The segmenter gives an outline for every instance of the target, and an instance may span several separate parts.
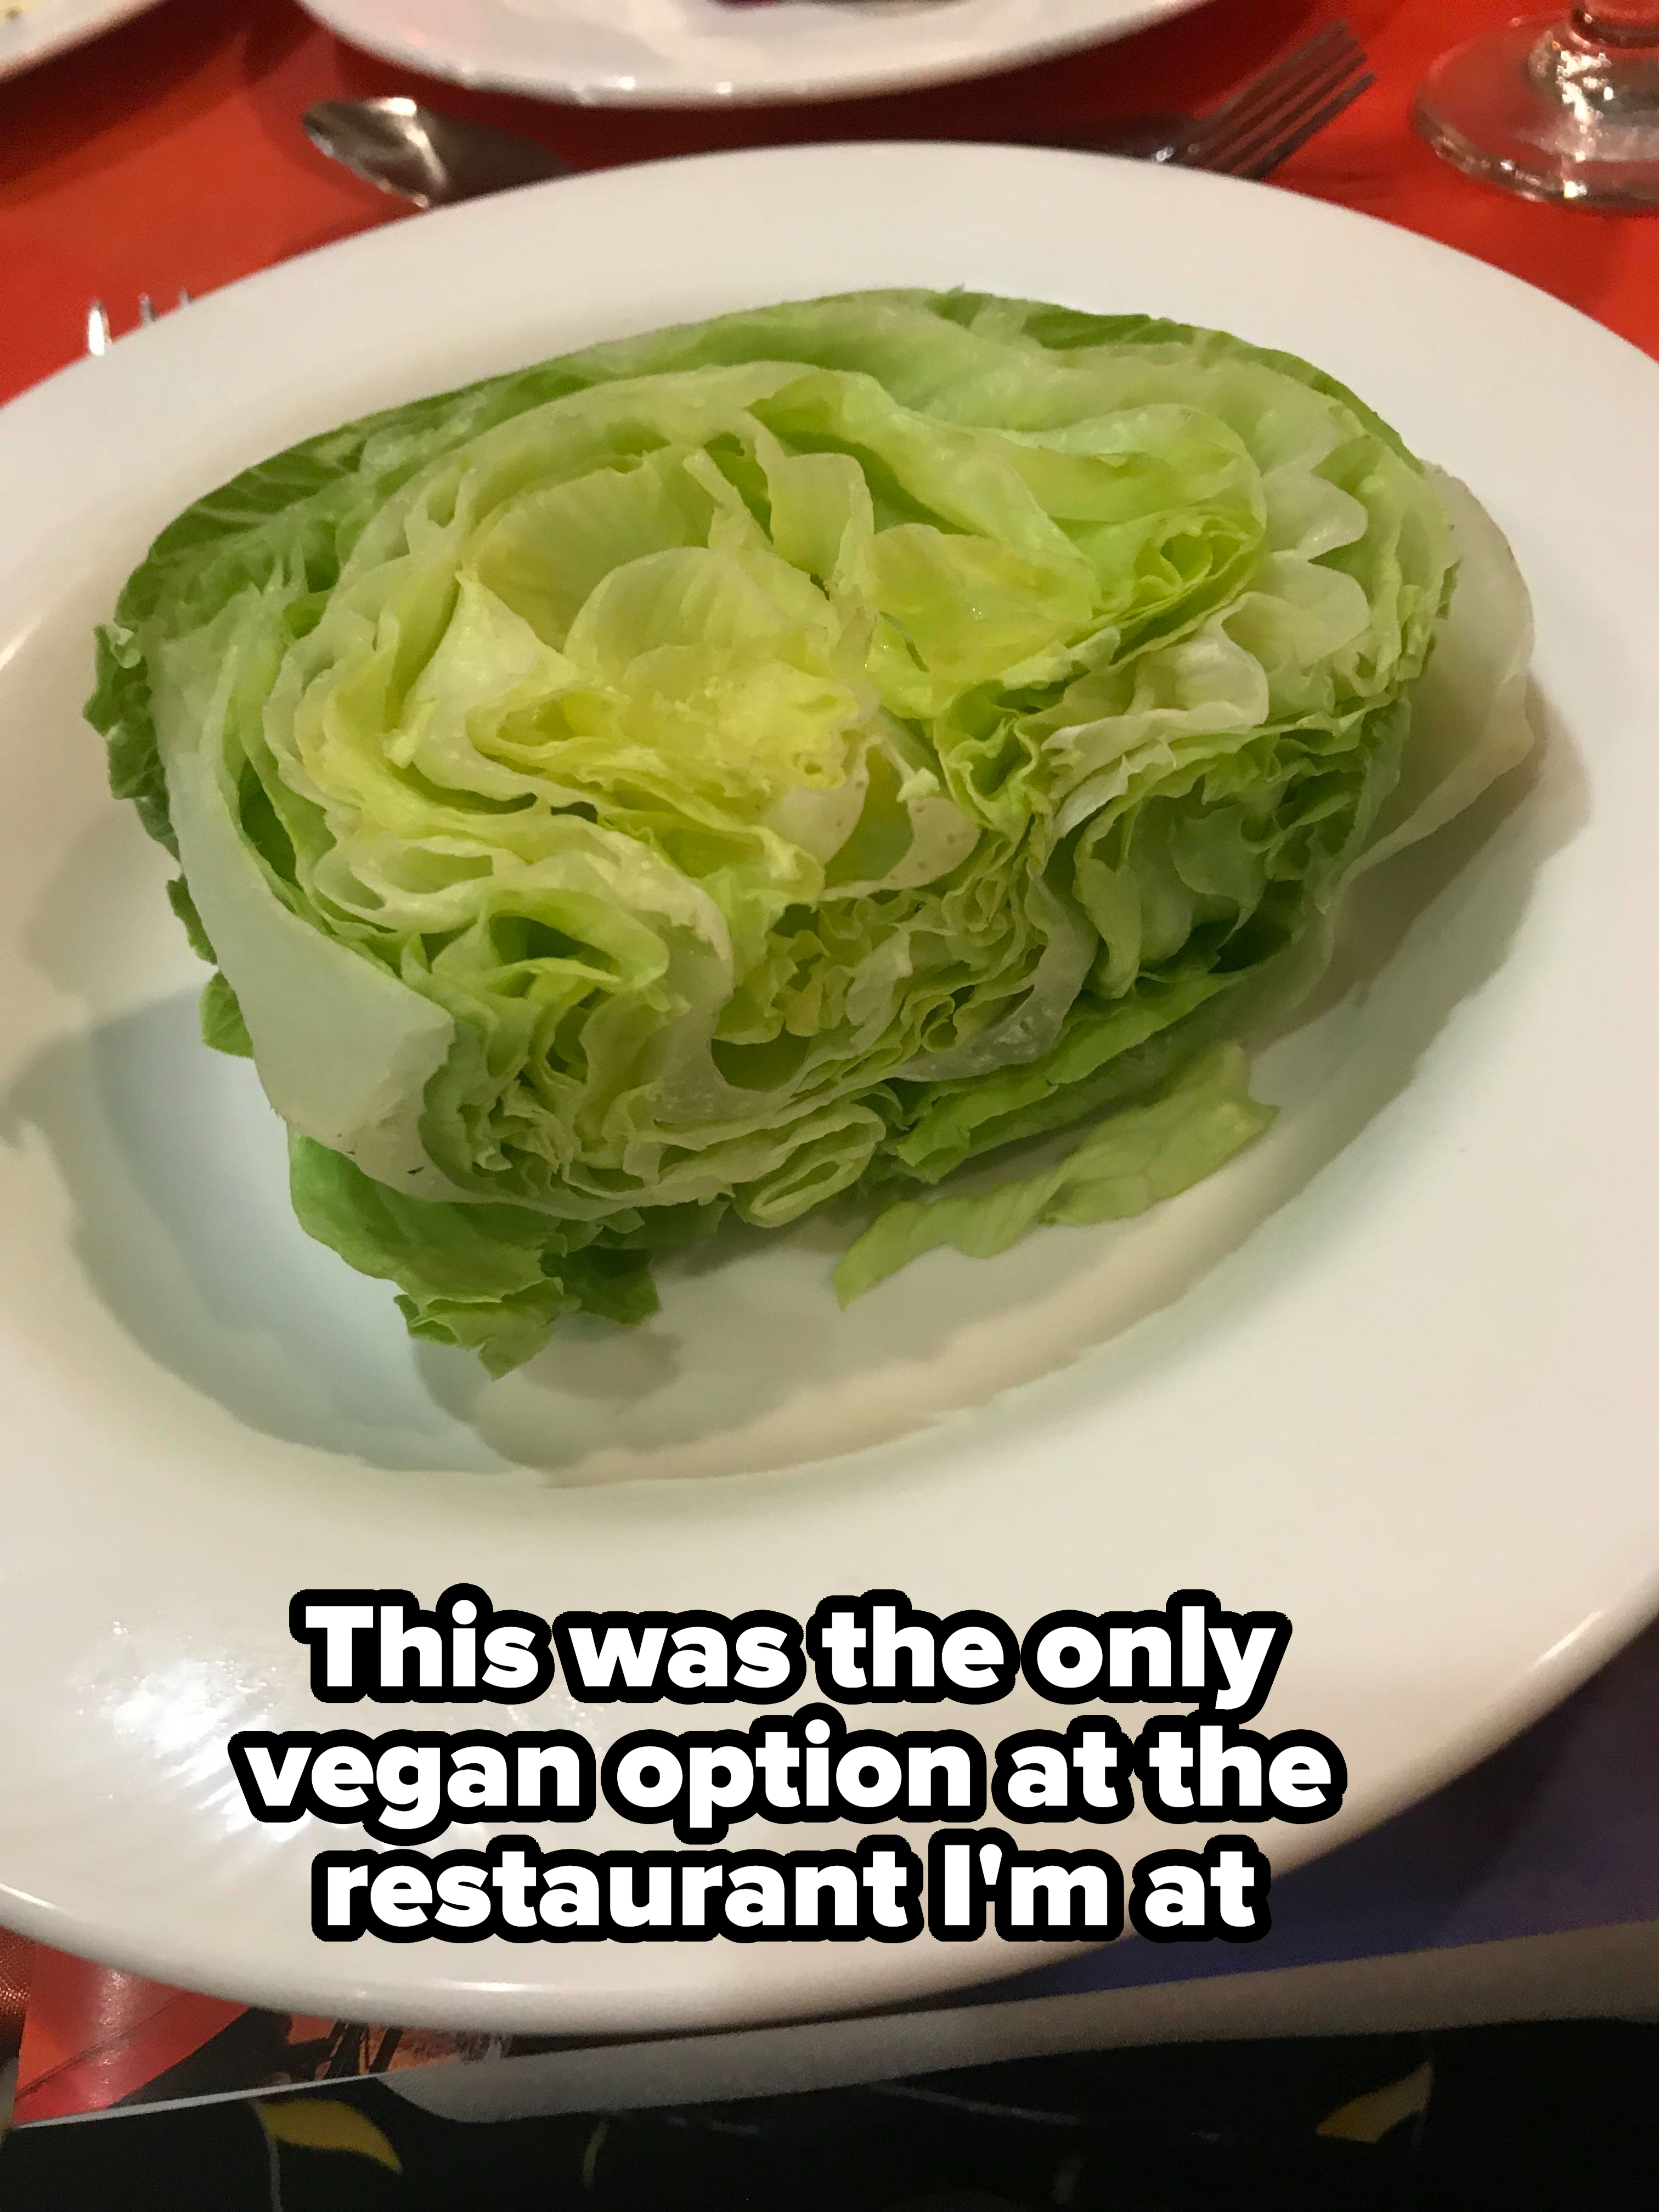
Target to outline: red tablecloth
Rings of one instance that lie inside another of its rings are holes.
[[[312,151],[296,120],[306,105],[325,97],[409,89],[544,137],[580,165],[606,166],[692,149],[813,138],[1013,136],[1148,109],[1204,104],[1339,11],[1332,0],[1212,0],[1193,15],[1137,38],[990,80],[862,101],[726,112],[584,111],[434,86],[348,47],[319,28],[289,0],[168,0],[152,13],[0,88],[0,394],[6,397],[71,361],[82,348],[88,302],[106,301],[118,329],[135,319],[137,295],[209,291],[276,260],[407,213]],[[1530,205],[1464,179],[1440,164],[1410,131],[1409,101],[1431,59],[1449,44],[1513,12],[1500,0],[1349,0],[1345,11],[1372,54],[1379,85],[1279,173],[1284,186],[1359,208],[1464,248],[1556,293],[1651,351],[1659,352],[1659,220]]]

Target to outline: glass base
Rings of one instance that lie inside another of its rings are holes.
[[[1471,174],[1528,197],[1594,207],[1659,210],[1659,47],[1599,48],[1580,39],[1562,18],[1517,22],[1476,39],[1442,57],[1430,73],[1414,106],[1416,128],[1439,155]]]

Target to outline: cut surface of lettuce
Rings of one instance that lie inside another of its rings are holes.
[[[108,740],[112,785],[180,860],[178,911],[219,972],[203,1004],[207,1041],[251,1057],[293,1140],[294,1201],[302,1224],[360,1270],[396,1283],[412,1331],[514,1365],[568,1311],[635,1320],[652,1309],[651,1262],[726,1215],[777,1228],[848,1193],[892,1201],[842,1268],[843,1297],[936,1243],[989,1252],[1042,1220],[1115,1218],[1208,1173],[1261,1124],[1226,1036],[1274,978],[1318,941],[1348,877],[1463,807],[1526,747],[1527,597],[1500,534],[1462,488],[1427,471],[1364,404],[1310,365],[1209,331],[969,294],[884,292],[793,303],[602,346],[346,426],[262,464],[190,509],[156,542],[102,633],[92,719]],[[1090,1126],[1063,1169],[921,1201],[956,1170],[1027,1139]]]

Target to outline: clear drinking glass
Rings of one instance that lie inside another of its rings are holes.
[[[1659,0],[1601,0],[1601,4],[1576,6],[1565,21],[1526,20],[1478,37],[1443,56],[1431,71],[1415,105],[1416,125],[1434,149],[1458,167],[1528,197],[1602,207],[1659,209]]]

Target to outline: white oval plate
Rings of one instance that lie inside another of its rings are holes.
[[[191,1986],[357,2019],[596,2032],[759,2020],[906,1998],[1032,1963],[1007,1946],[320,1947],[307,1931],[309,1858],[355,1831],[257,1826],[241,1808],[223,1750],[234,1728],[340,1725],[311,1699],[285,1608],[300,1587],[483,1585],[501,1606],[809,1610],[823,1594],[895,1584],[934,1611],[988,1606],[1020,1630],[1052,1607],[1156,1607],[1182,1586],[1290,1614],[1296,1636],[1262,1726],[1321,1729],[1346,1753],[1353,1784],[1339,1821],[1267,1834],[1280,1871],[1433,1787],[1568,1690],[1659,1602],[1659,1505],[1650,1335],[1659,1298],[1659,901],[1652,896],[1659,645],[1651,605],[1659,368],[1545,295],[1406,233],[1273,190],[1063,153],[908,144],[744,154],[605,173],[413,220],[274,270],[123,340],[0,414],[9,522],[0,551],[0,1400],[6,1425],[0,1512],[0,1895],[4,1917],[49,1942]],[[613,334],[780,298],[867,285],[960,283],[1103,309],[1163,312],[1297,350],[1357,386],[1419,447],[1472,483],[1510,534],[1537,599],[1543,757],[1463,822],[1363,885],[1338,976],[1257,1073],[1284,1112],[1267,1139],[1209,1184],[1127,1229],[1042,1233],[995,1263],[935,1254],[840,1316],[811,1229],[671,1283],[663,1316],[635,1334],[574,1332],[509,1382],[409,1346],[387,1295],[304,1239],[286,1208],[281,1137],[249,1071],[195,1042],[196,965],[161,898],[166,861],[104,791],[98,744],[81,721],[94,623],[158,525],[256,456],[362,411]],[[950,1717],[988,1737],[1064,1717],[1024,1694]],[[1109,1844],[1126,1861],[1182,1835],[1135,1816]],[[641,1719],[625,1706],[579,1717],[598,1743]],[[593,1848],[657,1837],[601,1819],[580,1839]],[[517,1725],[569,1717],[559,1686]]]
[[[302,0],[308,11],[345,40],[407,67],[471,85],[597,106],[746,104],[821,100],[889,92],[993,73],[1127,34],[1200,5],[1201,0],[778,0],[778,4],[729,8],[714,0]]]
[[[84,43],[156,4],[158,0],[9,0],[9,9],[0,10],[0,82],[19,74],[58,54]]]

